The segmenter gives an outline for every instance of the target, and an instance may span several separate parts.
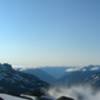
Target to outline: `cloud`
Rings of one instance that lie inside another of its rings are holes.
[[[76,100],[100,100],[100,91],[98,92],[94,91],[91,87],[87,86],[83,86],[85,87],[81,86],[77,87],[78,86],[74,87],[76,86],[70,88],[60,87],[51,88],[49,92],[50,95],[55,97],[58,98],[61,96],[66,96],[74,98]]]
[[[70,67],[72,68],[68,68],[67,67],[66,72],[68,72],[78,71],[82,68],[78,67]]]
[[[91,71],[94,71],[100,69],[99,67],[95,67],[91,68]]]

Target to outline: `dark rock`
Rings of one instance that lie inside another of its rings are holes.
[[[4,99],[0,97],[0,100],[4,100]]]
[[[36,99],[38,100],[56,100],[54,97],[50,96],[42,96],[39,98]]]
[[[64,96],[61,96],[63,97],[60,97],[56,100],[75,100],[72,98]]]

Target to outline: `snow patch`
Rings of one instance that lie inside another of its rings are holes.
[[[0,98],[1,97],[5,100],[26,100],[28,99],[17,98],[19,97],[12,96],[5,94],[0,94]]]

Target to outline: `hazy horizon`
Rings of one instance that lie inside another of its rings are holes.
[[[14,65],[37,66],[57,66],[76,65],[90,65],[88,64],[100,65],[100,1],[98,0],[37,0],[1,0],[0,3],[0,57],[0,62],[2,63],[6,62]]]

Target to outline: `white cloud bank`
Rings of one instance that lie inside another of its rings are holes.
[[[76,100],[100,100],[100,92],[95,92],[89,87],[85,87],[79,86],[79,87],[65,88],[60,88],[62,87],[58,88],[54,88],[50,89],[49,94],[52,96],[56,96],[56,98],[59,98],[61,96],[66,96],[74,98]]]

